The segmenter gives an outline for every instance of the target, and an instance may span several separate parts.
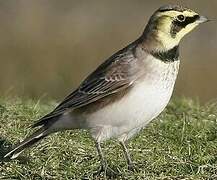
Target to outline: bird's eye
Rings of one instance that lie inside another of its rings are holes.
[[[177,20],[181,22],[185,21],[185,16],[183,15],[178,15],[177,18]]]

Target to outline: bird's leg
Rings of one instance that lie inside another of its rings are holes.
[[[96,142],[96,146],[99,157],[100,157],[100,161],[101,165],[100,169],[98,173],[100,174],[101,172],[106,171],[108,165],[106,160],[105,159],[104,154],[103,154],[101,146],[99,142]]]
[[[95,173],[93,174],[96,175],[97,175],[103,172],[106,174],[104,175],[114,176],[112,175],[117,175],[117,172],[116,172],[110,168],[109,169],[108,164],[106,160],[102,151],[102,150],[101,146],[99,142],[96,142],[96,146],[98,154],[100,158],[101,165],[99,170]]]
[[[132,171],[135,171],[135,167],[133,163],[128,150],[124,141],[120,141],[120,143],[122,147],[125,157],[127,161],[128,169]]]

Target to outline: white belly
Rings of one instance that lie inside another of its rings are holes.
[[[116,137],[128,132],[136,128],[144,127],[147,124],[154,118],[158,116],[161,113],[168,103],[172,93],[173,86],[167,89],[163,88],[162,84],[154,85],[152,84],[150,85],[146,82],[144,82],[135,86],[129,93],[129,95],[127,95],[120,100],[115,102],[88,116],[87,121],[89,123],[89,127],[93,129],[98,137],[99,136],[98,131],[104,131],[104,135],[100,135],[102,139],[106,139],[112,137]]]
[[[173,89],[175,82],[177,73],[174,73],[174,67],[169,70],[163,74],[159,72],[159,77],[157,72],[149,74],[141,81],[136,82],[134,86],[129,93],[119,100],[112,103],[93,113],[88,115],[86,121],[88,123],[88,127],[92,130],[92,134],[94,138],[98,141],[102,141],[112,137],[119,137],[130,132],[136,129],[140,129],[146,125],[154,118],[158,116],[164,109],[168,103],[172,94]]]

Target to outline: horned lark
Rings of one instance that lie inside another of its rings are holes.
[[[101,161],[101,166],[104,171],[108,167],[100,145],[102,142],[111,138],[116,138],[120,143],[122,147],[129,167],[132,168],[132,161],[126,146],[125,142],[137,133],[162,112],[168,103],[172,94],[179,68],[179,44],[181,39],[188,33],[200,24],[208,21],[207,18],[187,8],[176,5],[168,5],[160,8],[152,15],[142,35],[136,40],[110,57],[82,82],[80,86],[63,100],[56,108],[33,125],[33,127],[41,127],[34,133],[16,146],[4,157],[15,158],[26,148],[32,145],[52,133],[70,129],[85,129],[90,131],[92,136],[96,143],[96,147]]]

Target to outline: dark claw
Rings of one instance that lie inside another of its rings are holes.
[[[119,173],[121,172],[118,172],[114,170],[107,165],[101,165],[98,171],[94,172],[93,175],[94,176],[98,176],[102,173],[104,173],[105,176],[112,177],[116,177],[121,174]]]
[[[132,163],[128,165],[128,170],[134,172],[138,172],[138,169],[134,163]]]

